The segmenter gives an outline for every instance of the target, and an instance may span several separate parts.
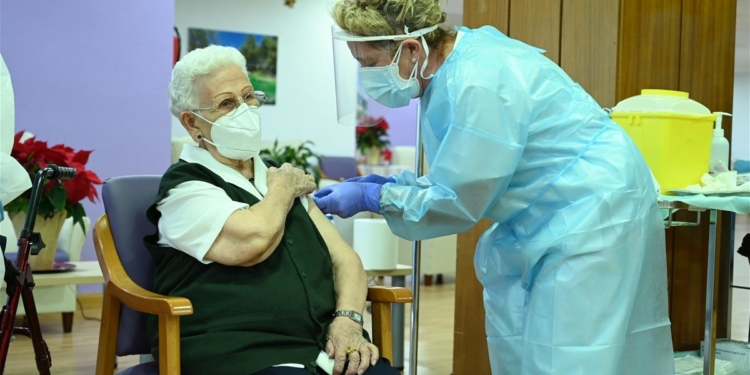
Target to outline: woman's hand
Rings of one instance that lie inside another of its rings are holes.
[[[328,340],[326,346],[326,351],[330,358],[334,358],[335,362],[332,375],[338,375],[342,374],[349,375],[362,374],[368,369],[370,365],[374,365],[379,359],[379,351],[377,347],[364,339],[362,332],[362,326],[346,317],[339,317],[334,319],[328,330]],[[347,359],[348,355],[349,364],[347,370],[343,367]]]
[[[272,167],[267,170],[267,183],[269,190],[274,189],[286,189],[291,193],[294,198],[312,193],[317,187],[313,176],[309,174],[305,174],[302,170],[294,167],[290,163],[285,163],[279,168]]]

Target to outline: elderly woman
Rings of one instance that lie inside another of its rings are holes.
[[[171,110],[198,145],[184,147],[179,161],[168,169],[162,178],[157,197],[147,213],[149,219],[157,228],[157,233],[144,239],[156,264],[154,292],[190,298],[195,314],[181,318],[181,365],[183,374],[325,374],[335,358],[334,374],[396,374],[395,370],[379,358],[378,349],[363,336],[362,317],[367,290],[366,278],[361,261],[308,196],[316,187],[312,177],[289,165],[268,167],[260,158],[260,118],[258,110],[265,98],[249,83],[245,58],[234,48],[211,46],[188,53],[174,68],[169,90]],[[158,358],[158,319],[152,315],[148,325],[154,357]]]

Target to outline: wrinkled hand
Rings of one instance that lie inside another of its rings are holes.
[[[383,186],[373,183],[340,183],[323,188],[315,193],[313,197],[316,204],[324,214],[334,214],[342,218],[348,218],[360,212],[365,211],[376,213],[380,213],[380,193]]]
[[[366,341],[362,333],[362,326],[348,318],[342,317],[334,319],[328,330],[328,340],[326,346],[326,352],[335,362],[332,375],[336,375],[343,374],[347,375],[362,374],[368,369],[370,365],[374,365],[379,359],[379,351],[376,346]],[[347,348],[354,348],[355,351],[347,355]],[[343,367],[347,359],[348,355],[349,365],[345,370]]]
[[[375,174],[368,174],[370,175],[356,177],[345,180],[344,182],[350,182],[371,183],[375,183],[381,185],[388,183],[393,183],[397,182],[391,177],[385,177]]]
[[[285,163],[280,168],[270,167],[267,172],[267,183],[269,190],[281,188],[288,189],[294,198],[312,193],[317,187],[313,176],[306,173],[300,169],[293,167],[290,163]]]

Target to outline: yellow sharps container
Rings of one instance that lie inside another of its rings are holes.
[[[612,109],[611,118],[628,133],[643,155],[652,172],[660,185],[663,194],[667,194],[669,190],[685,188],[689,185],[698,184],[703,174],[708,173],[711,147],[712,130],[716,115],[703,105],[689,98],[688,92],[646,89],[639,95],[623,100]]]

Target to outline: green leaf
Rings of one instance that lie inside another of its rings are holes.
[[[46,196],[54,209],[54,210],[59,211],[64,211],[67,199],[67,192],[62,185],[58,184],[52,188],[47,192]]]
[[[37,214],[38,215],[48,218],[54,216],[55,212],[56,212],[55,208],[52,204],[48,197],[42,197],[42,198],[39,203]]]
[[[28,210],[29,198],[23,195],[13,200],[4,206],[5,210],[10,214],[14,214],[22,212],[26,213]]]
[[[289,162],[295,162],[295,150],[292,148],[287,146],[284,151],[284,155],[288,163]]]
[[[69,204],[66,206],[67,212],[67,216],[73,218],[74,225],[79,223],[81,230],[85,232],[85,227],[82,218],[86,216],[85,211],[83,207],[79,202],[75,204]]]

